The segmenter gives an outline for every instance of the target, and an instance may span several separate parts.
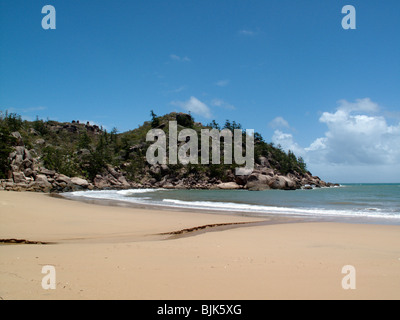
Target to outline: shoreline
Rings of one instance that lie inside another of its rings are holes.
[[[339,216],[332,215],[321,216],[296,213],[287,213],[283,212],[277,213],[273,212],[247,211],[236,209],[216,209],[185,206],[172,205],[149,203],[144,203],[136,202],[120,199],[80,197],[72,195],[65,195],[70,193],[53,193],[47,194],[48,196],[58,198],[92,204],[106,206],[127,207],[141,209],[167,211],[192,212],[202,214],[231,215],[262,219],[279,219],[283,220],[288,219],[295,219],[306,222],[335,222],[342,223],[365,224],[394,225],[400,225],[400,221],[398,218],[380,217],[372,217],[345,215]],[[162,190],[164,189],[156,188],[154,190]]]
[[[275,219],[284,221],[292,219],[307,220],[307,218],[295,215],[278,215],[273,213],[262,216],[256,216],[250,212],[235,210],[214,210],[206,208],[184,207],[142,203],[119,200],[109,199],[88,198],[68,197],[64,196],[61,192],[56,194],[46,194],[47,196],[72,201],[103,206],[121,207],[137,209],[166,211],[179,212],[188,212],[202,214],[217,215],[226,216],[224,215],[233,216],[246,217],[260,219]],[[321,219],[310,217],[310,220],[321,221],[329,221]]]
[[[169,299],[173,300],[202,299],[242,300],[253,299],[400,299],[400,226],[327,222],[312,222],[296,219],[262,219],[224,214],[207,214],[195,212],[152,209],[100,205],[51,197],[44,194],[0,191],[0,239],[12,239],[32,241],[32,243],[0,244],[0,298],[6,300],[32,299],[36,300],[57,299],[63,300],[76,299]],[[345,275],[341,272],[344,265],[353,265],[357,272],[357,289],[345,291],[340,284]],[[41,286],[43,275],[40,270],[46,265],[54,266],[57,273],[56,290],[44,290]]]

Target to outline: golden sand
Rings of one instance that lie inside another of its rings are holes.
[[[288,223],[288,220],[271,219],[268,223],[253,223],[263,220],[241,216],[108,206],[104,206],[50,197],[44,194],[0,191],[0,254],[0,299],[241,299],[400,299],[400,226],[319,222]],[[47,265],[54,266],[56,289],[43,289],[42,281],[46,274],[42,274],[42,268]],[[355,289],[344,289],[342,285],[343,279],[350,276],[354,281]],[[354,266],[355,275],[342,273],[342,268],[347,265]]]

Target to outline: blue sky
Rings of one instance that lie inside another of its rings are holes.
[[[260,132],[266,140],[275,142],[305,158],[312,173],[333,182],[400,182],[400,2],[396,0],[377,1],[373,0],[303,0],[264,0],[138,1],[104,1],[96,0],[64,1],[54,0],[40,1],[0,0],[0,109],[18,112],[28,119],[39,117],[61,121],[82,120],[100,124],[111,130],[115,126],[121,131],[132,129],[150,118],[150,109],[160,115],[174,111],[191,111],[197,121],[207,123],[214,119],[221,124],[227,119],[238,121],[246,128]],[[56,30],[44,30],[41,25],[43,5],[52,4],[56,10]],[[356,8],[356,30],[342,29],[342,7],[349,4]]]

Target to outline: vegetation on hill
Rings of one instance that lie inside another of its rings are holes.
[[[122,168],[131,181],[139,181],[145,174],[149,174],[157,181],[163,178],[163,173],[158,170],[149,171],[145,157],[147,149],[153,142],[146,142],[146,136],[149,130],[156,128],[163,129],[168,136],[168,123],[172,120],[177,121],[178,131],[184,128],[192,128],[201,136],[201,129],[242,129],[242,126],[234,121],[227,120],[223,125],[219,125],[214,119],[210,124],[206,125],[196,122],[190,114],[178,113],[172,113],[162,116],[158,116],[151,110],[150,119],[134,130],[120,133],[114,128],[111,132],[90,124],[84,124],[74,121],[67,123],[38,119],[31,121],[22,120],[20,115],[14,113],[0,112],[0,178],[6,178],[11,170],[8,157],[14,146],[18,145],[18,132],[26,148],[34,150],[44,167],[68,176],[81,176],[91,181],[109,165]],[[256,132],[254,136],[255,142],[255,161],[259,164],[267,162],[269,167],[278,171],[283,175],[290,173],[305,174],[307,170],[304,160],[290,151],[286,152],[279,146],[265,142],[261,134]],[[198,164],[190,164],[185,166],[181,164],[169,165],[169,172],[179,172],[182,177],[193,175],[205,176],[223,181],[230,181],[229,173],[237,166],[224,164],[221,158],[221,164],[202,165]]]

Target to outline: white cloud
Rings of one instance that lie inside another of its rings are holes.
[[[199,100],[195,97],[191,96],[189,100],[185,101],[175,101],[171,102],[172,105],[180,107],[186,111],[209,119],[211,118],[211,112],[208,106],[204,103]]]
[[[214,106],[219,107],[230,110],[234,110],[236,109],[235,106],[232,105],[228,103],[221,99],[214,99],[211,101],[211,105]]]
[[[230,80],[226,79],[225,80],[221,80],[215,83],[216,85],[221,87],[225,87],[229,84]]]
[[[339,179],[343,182],[371,182],[376,181],[380,182],[400,180],[400,123],[393,125],[388,124],[385,117],[379,113],[381,109],[377,103],[373,102],[368,98],[363,99],[357,99],[354,103],[341,100],[335,112],[323,112],[319,121],[327,126],[327,130],[324,136],[316,138],[308,147],[303,148],[296,143],[292,134],[285,133],[279,130],[275,130],[272,140],[275,144],[280,144],[284,150],[292,150],[296,155],[304,157],[311,171],[317,170],[323,179],[326,172],[331,180]]]
[[[367,112],[379,112],[379,106],[367,98],[365,99],[359,99],[354,103],[349,103],[341,100],[340,105],[334,113],[324,112],[318,121],[326,124],[328,128],[325,137],[316,139],[306,151],[323,151],[325,160],[333,163],[360,164],[391,164],[398,163],[400,158],[400,123],[396,126],[388,125],[385,118],[380,115],[369,115],[360,113],[360,111]]]
[[[272,128],[274,129],[279,128],[290,128],[289,124],[283,117],[279,116],[270,121],[268,125]]]
[[[189,62],[191,61],[187,56],[183,57],[177,56],[179,55],[172,54],[169,56],[171,60],[183,62]]]
[[[370,98],[365,98],[363,99],[356,99],[356,102],[352,103],[349,102],[345,100],[340,100],[338,109],[350,112],[355,111],[360,111],[364,112],[373,113],[378,112],[380,109],[378,104],[374,102],[371,101]]]
[[[305,151],[313,151],[322,150],[326,149],[327,145],[326,147],[327,142],[327,138],[318,138],[307,148],[305,148]]]
[[[170,59],[178,61],[180,60],[180,57],[174,54],[171,54],[170,57]]]
[[[243,29],[239,31],[240,36],[241,35],[248,36],[254,36],[256,33],[254,31],[247,29]]]
[[[275,130],[272,138],[272,142],[277,146],[281,146],[283,150],[287,151],[290,150],[296,154],[296,156],[304,156],[305,152],[303,148],[296,143],[293,138],[293,134],[285,133],[279,130]]]

